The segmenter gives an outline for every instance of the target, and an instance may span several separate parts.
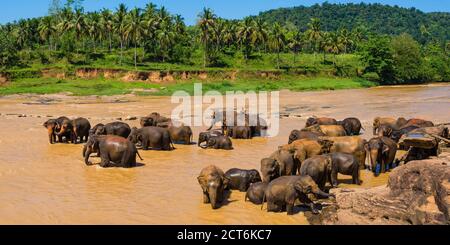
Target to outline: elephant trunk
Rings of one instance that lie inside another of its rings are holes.
[[[213,190],[208,192],[209,196],[212,209],[216,209],[219,208],[218,201],[218,195],[217,190]]]
[[[377,133],[377,127],[373,127],[373,135],[376,135]]]
[[[48,131],[48,135],[50,144],[53,144],[53,136],[54,132],[53,128],[50,128],[49,126]]]
[[[329,197],[334,195],[330,194],[329,194],[319,189],[320,190],[317,190],[314,194],[319,197],[322,198],[329,198]]]
[[[85,162],[86,165],[91,165],[89,161],[90,154],[92,153],[91,149],[89,149],[91,148],[87,149],[87,151],[82,154],[84,154]]]
[[[83,157],[85,157],[87,149],[87,145],[84,145],[82,155],[83,153]]]

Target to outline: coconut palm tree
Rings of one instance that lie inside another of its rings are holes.
[[[25,20],[20,20],[17,25],[14,33],[15,35],[16,44],[17,44],[19,48],[23,49],[27,44],[28,41],[29,43],[30,29],[29,22]]]
[[[319,43],[322,37],[321,24],[319,19],[317,18],[312,18],[310,22],[309,24],[308,22],[308,29],[306,33],[308,40],[312,46],[312,48],[314,52],[314,57],[316,56],[317,48],[318,50]]]
[[[48,49],[51,50],[52,46],[51,39],[55,32],[55,28],[53,23],[53,19],[51,16],[47,16],[43,18],[40,21],[38,28],[39,34],[41,38],[44,42],[48,42]]]
[[[116,11],[115,15],[114,16],[114,29],[120,40],[120,65],[122,65],[124,44],[126,36],[126,28],[125,28],[127,20],[127,8],[124,4],[120,4]]]
[[[352,37],[350,32],[346,29],[345,28],[339,31],[339,37],[343,46],[343,52],[346,53],[347,53],[348,49],[352,47],[353,43]]]
[[[286,38],[284,30],[278,22],[276,22],[273,26],[271,31],[270,34],[270,43],[273,49],[276,51],[277,55],[277,68],[280,69],[280,53],[282,50],[286,42]]]
[[[336,55],[340,53],[343,50],[344,46],[340,37],[338,33],[334,32],[332,32],[327,35],[326,44],[326,51],[327,51],[333,54],[334,57],[333,64],[336,65]]]
[[[165,62],[167,54],[169,49],[173,44],[174,39],[176,34],[172,31],[169,23],[165,22],[164,22],[161,27],[157,32],[156,36],[158,41],[161,53],[162,62]]]
[[[237,36],[239,37],[239,42],[243,51],[245,60],[249,59],[247,58],[251,55],[252,49],[252,48],[258,39],[258,36],[256,30],[254,21],[249,17],[246,17],[243,22],[241,22],[238,28]]]
[[[102,29],[101,16],[98,12],[94,12],[90,14],[89,13],[86,23],[87,32],[91,39],[93,43],[94,48],[94,52],[96,52],[97,41],[102,38],[103,34]]]
[[[210,44],[212,38],[214,26],[216,22],[216,17],[214,13],[209,9],[208,8],[204,8],[202,12],[199,16],[200,20],[199,19],[198,25],[201,29],[201,33],[200,38],[203,44],[204,48],[203,68],[204,67],[206,67],[209,58]]]
[[[104,35],[108,36],[109,46],[109,52],[113,51],[112,50],[112,42],[113,24],[113,16],[110,10],[108,9],[103,9],[101,12],[101,21],[102,31],[104,34]]]
[[[75,10],[72,21],[72,27],[75,32],[75,37],[76,35],[77,40],[82,40],[83,46],[83,51],[85,47],[85,41],[83,36],[87,31],[87,29],[85,17],[83,10],[84,9],[79,8]],[[78,48],[77,51],[78,53]]]
[[[255,23],[255,29],[257,37],[258,43],[258,44],[262,46],[265,52],[268,50],[266,50],[268,39],[269,39],[268,30],[268,26],[266,22],[261,18],[256,18]]]
[[[139,8],[135,8],[129,12],[127,19],[127,22],[125,26],[125,34],[128,39],[130,37],[134,44],[134,61],[135,69],[137,69],[137,46],[145,30],[144,29],[143,16],[142,16]]]
[[[144,9],[143,16],[143,23],[145,31],[145,36],[146,40],[152,44],[151,47],[153,48],[152,52],[155,53],[156,51],[156,38],[155,38],[157,30],[158,30],[160,25],[156,7],[157,6],[152,3],[148,3]]]
[[[293,60],[294,66],[296,62],[296,58],[301,49],[303,45],[303,36],[301,32],[299,31],[295,31],[292,35],[292,37],[290,38],[288,46],[293,52],[294,53]]]

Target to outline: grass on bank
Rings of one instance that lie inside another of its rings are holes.
[[[214,90],[223,93],[227,91],[272,91],[286,89],[294,91],[349,89],[375,86],[378,84],[359,78],[353,78],[307,77],[303,78],[295,77],[284,77],[277,80],[267,80],[257,79],[229,81],[185,81],[167,84],[157,84],[141,82],[124,82],[116,80],[110,80],[101,78],[89,80],[83,79],[32,78],[17,79],[5,86],[0,87],[0,95],[23,94],[29,93],[34,94],[43,94],[70,93],[75,96],[100,95],[116,95],[134,93],[138,95],[172,95],[174,92],[182,90],[192,94],[194,89],[194,83],[199,82],[203,84],[203,92]]]

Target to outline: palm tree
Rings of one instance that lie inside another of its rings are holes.
[[[268,28],[267,23],[261,18],[257,18],[255,21],[255,29],[258,40],[258,43],[263,46],[264,50],[266,52],[267,42],[269,38],[268,31],[267,32]]]
[[[288,45],[289,47],[293,52],[294,53],[293,60],[294,66],[296,62],[296,58],[303,45],[303,36],[301,32],[299,31],[295,31],[292,36],[290,40]]]
[[[347,53],[348,49],[349,47],[350,49],[353,44],[353,41],[351,35],[351,33],[346,29],[342,29],[339,33],[339,37],[343,46],[343,52],[346,53]]]
[[[340,53],[343,49],[343,45],[344,46],[340,37],[336,32],[332,32],[328,34],[326,42],[326,51],[327,51],[333,54],[334,58],[334,62],[333,60],[334,65],[336,65],[336,55]]]
[[[125,24],[126,26],[127,9],[125,5],[121,3],[116,11],[114,18],[114,29],[120,40],[120,50],[121,48],[120,57],[120,65],[122,65],[123,55],[123,48],[125,40],[126,35],[126,31]]]
[[[108,36],[109,46],[109,52],[113,51],[112,50],[112,41],[113,23],[113,17],[111,11],[107,9],[103,9],[101,12],[101,20],[102,32]]]
[[[280,53],[284,46],[286,41],[285,33],[283,29],[277,21],[273,26],[270,35],[270,39],[271,45],[275,50],[277,53],[277,68],[280,69]]]
[[[55,28],[53,24],[53,19],[51,16],[47,16],[43,18],[42,18],[39,24],[38,28],[39,34],[42,40],[45,42],[47,41],[49,50],[51,50],[52,46],[51,42],[51,38],[53,35],[55,31]]]
[[[322,37],[321,26],[320,20],[317,18],[312,18],[309,24],[308,25],[308,29],[306,33],[308,39],[311,44],[312,44],[314,53],[314,57],[315,57],[319,43]]]
[[[86,23],[85,16],[83,12],[83,9],[76,9],[74,15],[73,14],[72,24],[71,24],[76,36],[77,40],[82,40],[83,46],[83,51],[85,47],[85,41],[83,37],[83,34],[86,33],[87,29]],[[78,48],[77,51],[78,53]]]
[[[29,41],[30,31],[30,27],[28,21],[24,20],[20,20],[16,28],[15,33],[16,44],[22,49],[23,48],[26,46],[28,41]]]
[[[175,34],[171,29],[168,22],[164,22],[160,29],[157,31],[157,35],[156,35],[159,45],[161,53],[162,61],[163,62],[165,62],[165,60],[167,53],[175,38]]]
[[[143,23],[145,31],[145,36],[146,40],[152,44],[151,47],[153,48],[152,52],[155,53],[156,51],[156,43],[157,43],[155,39],[156,33],[159,28],[160,24],[158,19],[156,7],[157,6],[152,3],[148,3],[150,4],[147,4],[144,10],[143,16]]]
[[[238,28],[237,36],[239,37],[239,42],[242,46],[244,55],[246,61],[251,53],[253,45],[255,44],[258,39],[258,36],[255,27],[254,21],[249,17],[247,17],[243,21]]]
[[[140,8],[133,8],[135,9],[131,10],[128,16],[127,21],[125,28],[125,33],[127,38],[131,36],[131,39],[134,43],[134,61],[135,69],[137,69],[137,46],[144,32],[144,28],[143,17],[140,12]]]
[[[96,51],[96,46],[97,40],[101,39],[103,35],[102,28],[101,17],[99,13],[95,12],[94,12],[89,15],[88,16],[86,23],[87,31],[93,42],[94,50],[95,53]]]
[[[203,66],[206,67],[209,57],[209,48],[210,50],[209,44],[212,38],[211,36],[213,33],[213,29],[216,21],[216,17],[215,15],[210,9],[204,8],[202,12],[199,16],[200,20],[199,19],[198,25],[201,29],[201,33],[200,37],[202,42],[204,46],[204,62]]]

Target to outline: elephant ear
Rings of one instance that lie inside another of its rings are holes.
[[[224,175],[223,174],[222,180],[223,184],[223,188],[226,189],[227,189],[230,181],[229,177],[228,177]]]
[[[303,181],[299,181],[294,184],[294,188],[299,192],[306,194],[308,194],[312,192],[312,187],[309,185],[305,185],[305,184],[301,182]]]
[[[216,139],[215,138],[211,138],[208,140],[208,144],[206,145],[211,146],[216,144]]]
[[[382,154],[387,154],[388,153],[390,149],[389,146],[388,146],[385,144],[383,144],[382,149]]]
[[[207,181],[205,177],[201,175],[197,177],[198,182],[203,190],[205,193],[207,189]]]

